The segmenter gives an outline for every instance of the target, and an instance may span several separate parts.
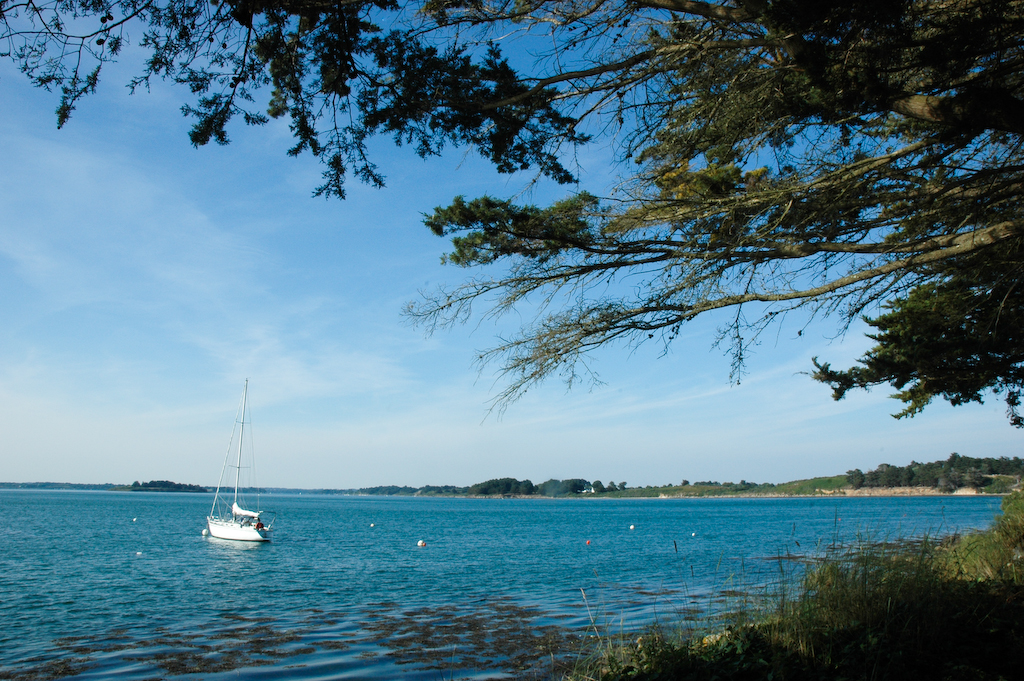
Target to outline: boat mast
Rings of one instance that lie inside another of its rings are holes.
[[[239,440],[238,453],[236,467],[236,476],[233,504],[237,506],[239,476],[241,467],[242,447],[242,443],[244,435],[244,424],[246,401],[248,379],[246,379],[243,390],[240,431],[239,432]]]

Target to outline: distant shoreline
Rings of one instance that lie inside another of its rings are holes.
[[[591,498],[595,500],[612,499],[652,499],[657,500],[698,499],[755,499],[840,497],[845,498],[878,497],[949,497],[982,496],[997,497],[1006,496],[1006,492],[980,492],[972,488],[960,488],[949,493],[936,488],[918,487],[864,487],[857,489],[849,488],[819,489],[807,492],[775,492],[753,493],[706,490],[696,493],[658,493],[656,488],[638,488],[603,494],[581,493],[572,495],[554,496],[505,494],[485,495],[450,494],[439,493],[425,494],[379,494],[363,493],[358,490],[308,489],[302,488],[262,488],[262,494],[311,494],[329,496],[419,498],[440,498],[549,500]],[[200,490],[193,484],[189,489],[158,487],[134,487],[130,485],[38,482],[32,483],[16,483],[0,482],[0,489],[84,491],[147,492],[166,493],[213,494],[213,489]]]
[[[998,497],[1006,496],[1007,492],[988,493],[962,488],[952,492],[944,492],[934,488],[868,488],[852,489],[824,490],[808,493],[723,493],[636,495],[625,494],[611,495],[578,494],[572,497],[546,497],[534,495],[428,495],[432,497],[486,499],[539,499],[592,498],[596,500],[635,499],[670,500],[687,499],[766,499],[789,498],[836,498],[911,497],[973,497],[977,496]],[[385,496],[401,496],[412,497],[417,495],[383,495],[357,494],[356,496],[378,497]]]
[[[656,498],[668,499],[689,498],[803,498],[826,497],[896,497],[929,496],[959,497],[970,496],[985,496],[998,497],[1005,496],[1009,492],[980,492],[972,488],[961,488],[951,492],[945,492],[936,488],[916,487],[894,487],[892,488],[872,488],[825,490],[820,490],[810,493],[797,493],[711,494],[689,495],[662,495]]]
[[[480,498],[484,499],[633,498],[683,499],[688,498],[767,498],[961,496],[982,495],[1000,497],[1022,488],[1024,477],[1024,461],[1020,457],[974,458],[953,453],[944,461],[921,463],[913,461],[907,466],[893,466],[884,463],[872,470],[852,469],[841,475],[823,476],[778,483],[699,481],[628,487],[627,483],[574,478],[562,480],[552,479],[540,483],[508,477],[492,479],[467,486],[453,485],[384,485],[356,488],[310,488],[254,487],[239,491],[264,494],[306,494],[346,496],[401,497]],[[164,480],[152,480],[125,485],[109,483],[95,484],[45,482],[19,483],[0,483],[0,489],[38,489],[212,493],[216,488]]]

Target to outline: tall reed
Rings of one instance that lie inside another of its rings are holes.
[[[939,543],[927,541],[910,544],[864,544],[826,558],[797,578],[781,581],[770,609],[740,617],[716,633],[673,637],[662,630],[649,630],[621,640],[577,669],[572,678],[611,681],[622,679],[766,679],[898,681],[921,679],[980,681],[1021,678],[1024,673],[1024,554],[1024,495],[1018,492],[1004,498],[1003,514],[989,531]]]

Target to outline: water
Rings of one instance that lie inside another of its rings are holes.
[[[582,636],[692,618],[704,619],[833,544],[943,534],[988,526],[998,511],[1000,498],[976,497],[636,500],[497,500],[276,495],[264,498],[264,506],[278,512],[272,544],[226,542],[200,536],[212,496],[181,494],[0,490],[0,679],[89,678],[154,679],[191,674],[193,679],[486,678],[546,678],[560,659],[570,659]]]

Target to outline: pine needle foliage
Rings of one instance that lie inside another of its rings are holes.
[[[619,184],[598,197],[577,187],[549,206],[528,206],[500,197],[460,198],[427,216],[428,228],[452,241],[446,262],[477,272],[463,283],[434,291],[406,310],[430,330],[466,320],[477,302],[491,315],[528,311],[520,328],[479,357],[499,364],[508,384],[496,399],[506,405],[538,382],[557,375],[571,384],[587,374],[588,353],[605,345],[671,344],[686,323],[705,315],[715,319],[739,381],[747,354],[767,327],[797,311],[799,320],[834,314],[841,330],[862,315],[875,316],[879,346],[850,372],[819,365],[818,379],[832,384],[837,393],[889,383],[912,416],[937,396],[958,405],[1001,391],[1015,426],[1020,389],[1021,242],[1024,237],[1024,0],[709,0],[18,0],[0,3],[0,51],[40,87],[59,90],[58,125],[99,85],[103,66],[122,55],[131,37],[147,56],[130,86],[141,89],[162,78],[184,86],[193,144],[227,143],[232,120],[260,126],[276,116],[289,119],[295,142],[289,154],[311,153],[324,162],[324,181],[316,193],[342,196],[348,174],[379,187],[386,177],[370,156],[369,139],[382,135],[427,157],[454,146],[474,149],[502,172],[532,171],[569,186],[577,180],[573,152],[595,137],[613,147]],[[909,351],[924,336],[934,357]]]

